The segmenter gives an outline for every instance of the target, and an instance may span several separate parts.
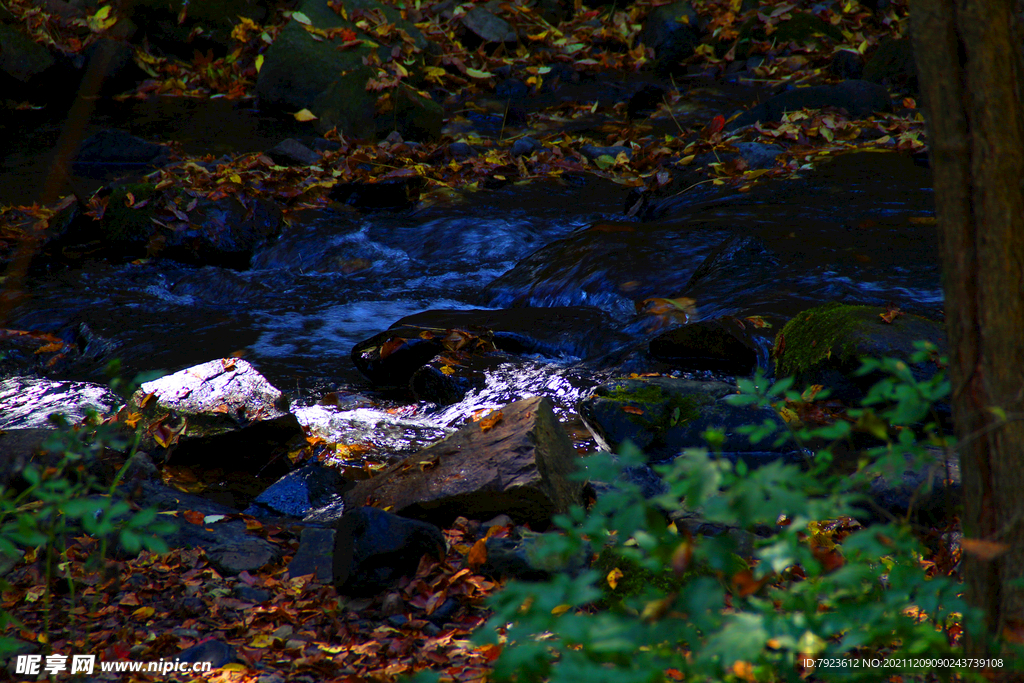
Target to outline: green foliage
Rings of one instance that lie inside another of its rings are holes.
[[[106,556],[111,541],[127,552],[135,553],[144,548],[153,552],[167,552],[167,547],[160,535],[173,531],[173,525],[159,518],[153,509],[133,511],[129,503],[115,496],[115,490],[130,466],[138,446],[139,432],[127,436],[122,425],[104,423],[96,411],[90,411],[81,424],[71,425],[59,414],[50,417],[57,428],[42,447],[55,457],[44,466],[30,461],[21,472],[22,486],[0,486],[0,556],[15,558],[26,552],[34,552],[44,562],[47,591],[42,598],[48,602],[50,585],[60,576],[70,539],[75,535],[87,534],[100,540],[100,552],[90,559],[94,567],[100,567]],[[127,453],[128,457],[111,482],[104,482],[94,471],[95,459],[109,450]],[[125,396],[144,378],[127,383],[114,377],[111,388]],[[7,654],[18,644],[14,639],[0,638],[0,657]],[[0,611],[0,628],[13,622],[12,615]],[[120,366],[115,362],[108,366],[108,373],[116,374]],[[68,585],[73,590],[74,584],[68,576]]]
[[[975,617],[958,595],[958,583],[945,576],[928,577],[920,561],[924,551],[905,519],[863,528],[852,520],[859,498],[856,488],[889,459],[905,468],[907,456],[918,456],[925,443],[941,443],[937,419],[925,423],[931,404],[949,392],[941,371],[928,381],[918,382],[900,361],[865,361],[864,372],[882,370],[890,376],[873,388],[856,417],[866,424],[877,420],[883,442],[852,477],[832,474],[829,448],[823,448],[803,466],[776,461],[754,470],[709,456],[706,450],[691,450],[659,469],[669,492],[646,501],[636,486],[620,478],[623,468],[645,462],[639,453],[627,447],[616,459],[604,453],[587,459],[587,478],[616,483],[613,491],[600,497],[588,513],[578,508],[555,520],[561,531],[544,535],[551,552],[580,551],[588,543],[599,552],[594,568],[575,577],[560,574],[547,583],[512,582],[492,598],[493,618],[477,639],[507,643],[493,671],[496,681],[588,681],[643,682],[675,679],[691,681],[748,680],[801,681],[800,657],[942,656],[951,651],[944,628],[958,619]],[[851,437],[852,425],[841,421],[823,428],[790,427],[781,431],[772,422],[747,428],[751,439],[791,440],[799,447]],[[741,381],[735,404],[761,406],[803,399],[786,379],[770,384],[761,376]],[[729,530],[716,536],[696,536],[669,521],[685,508]],[[845,668],[815,675],[846,680],[878,680],[879,671],[868,668]]]

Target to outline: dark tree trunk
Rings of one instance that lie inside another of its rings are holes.
[[[992,639],[1020,629],[1024,621],[1024,589],[1011,583],[1024,576],[1024,369],[1024,129],[1021,106],[1021,43],[1016,33],[1015,0],[911,0],[911,15],[922,94],[927,111],[942,257],[947,331],[949,336],[953,415],[960,449],[965,505],[963,520],[966,599],[985,612],[984,632],[970,633],[966,644],[972,653],[992,652]],[[970,540],[990,542],[981,546],[1001,552],[994,559],[973,550]]]

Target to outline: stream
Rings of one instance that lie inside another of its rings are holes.
[[[259,250],[247,271],[184,265],[157,258],[131,265],[92,261],[78,268],[32,275],[27,297],[14,307],[4,327],[76,338],[84,322],[101,352],[85,356],[52,379],[103,382],[102,369],[110,358],[120,358],[128,372],[179,369],[231,354],[245,358],[288,396],[299,419],[330,441],[367,444],[384,459],[416,450],[462,424],[472,413],[535,394],[550,396],[579,444],[588,439],[574,419],[574,404],[604,380],[627,367],[621,360],[648,341],[653,330],[636,312],[635,303],[651,297],[694,297],[697,305],[689,320],[758,315],[784,321],[804,309],[830,300],[877,305],[895,304],[905,311],[941,318],[942,300],[930,172],[899,154],[864,152],[839,156],[791,180],[762,182],[746,193],[705,184],[671,199],[648,221],[624,217],[627,188],[594,177],[570,177],[465,194],[401,211],[362,212],[342,207],[293,214],[279,237]],[[471,390],[461,402],[441,407],[400,395],[375,392],[350,359],[353,345],[386,329],[402,317],[432,309],[497,309],[508,307],[594,306],[608,314],[606,330],[581,325],[574,338],[552,353],[526,355],[487,370],[485,386]],[[268,129],[251,110],[226,109],[219,114],[241,121],[232,137],[225,122],[196,139],[198,124],[163,131],[186,139],[187,146],[238,153],[272,145],[289,131]],[[771,255],[748,272],[727,272],[686,291],[693,272],[724,240],[737,235],[756,236]],[[15,175],[26,182],[2,202],[25,201],[25,189],[42,182],[48,151],[40,146],[34,154],[26,146],[54,139],[55,129],[43,127],[24,137],[26,147],[8,153],[0,173],[7,186]],[[76,393],[68,392],[65,406],[0,390],[0,427],[26,426],[31,414],[75,406]],[[153,131],[161,120],[182,121],[178,104],[162,112],[131,113],[135,133]],[[622,353],[595,358],[584,350],[603,339]],[[107,114],[96,125],[112,123]]]

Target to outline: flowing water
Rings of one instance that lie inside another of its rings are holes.
[[[398,212],[359,212],[339,209],[297,214],[279,237],[258,252],[246,272],[154,260],[140,264],[90,263],[79,268],[35,276],[29,283],[29,296],[15,307],[4,327],[74,337],[83,322],[104,345],[105,353],[78,363],[58,379],[98,381],[107,358],[118,356],[130,370],[175,370],[230,354],[243,355],[291,398],[302,420],[333,440],[372,443],[383,453],[403,453],[434,440],[478,411],[534,394],[551,395],[563,416],[570,417],[574,403],[615,369],[609,365],[579,360],[585,354],[537,355],[491,368],[484,384],[458,404],[444,408],[376,394],[350,361],[352,345],[385,329],[401,317],[429,309],[500,308],[506,306],[595,306],[610,314],[609,329],[578,329],[581,349],[589,336],[625,335],[642,343],[644,332],[634,316],[634,302],[647,298],[681,296],[697,267],[726,237],[756,235],[773,256],[746,273],[736,273],[697,286],[696,319],[738,314],[789,317],[801,309],[830,300],[881,305],[891,302],[908,311],[940,317],[942,304],[929,172],[900,155],[863,153],[840,157],[799,179],[763,183],[746,193],[706,186],[673,199],[648,223],[622,217],[627,189],[599,179],[583,178],[511,186]],[[330,406],[317,405],[326,393],[339,398]]]

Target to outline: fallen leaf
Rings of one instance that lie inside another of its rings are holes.
[[[615,568],[606,576],[606,580],[610,587],[613,589],[617,588],[618,582],[623,578],[624,574],[619,568]]]
[[[296,120],[302,122],[306,122],[310,121],[317,120],[318,117],[311,112],[311,111],[307,109],[303,109],[299,111],[294,113],[293,115]]]
[[[480,420],[481,431],[486,432],[493,428],[503,420],[503,413],[500,411],[494,411],[484,418]]]
[[[475,570],[487,562],[487,551],[485,539],[480,539],[475,542],[467,555],[467,563],[470,568]]]

